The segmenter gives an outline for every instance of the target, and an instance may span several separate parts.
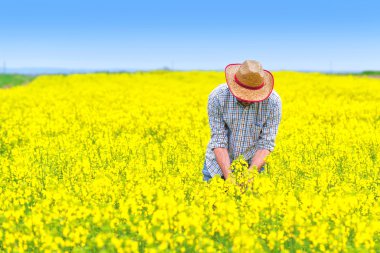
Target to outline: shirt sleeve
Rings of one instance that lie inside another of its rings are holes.
[[[263,127],[260,133],[257,145],[258,150],[259,149],[266,149],[270,151],[271,153],[274,149],[275,145],[275,140],[278,130],[282,115],[282,106],[281,101],[275,105],[274,106],[271,110],[269,115],[265,122],[264,121]]]
[[[228,148],[228,141],[227,134],[228,130],[222,116],[220,105],[216,97],[212,95],[210,95],[208,101],[208,114],[211,133],[211,137],[210,146],[212,151],[215,148]]]

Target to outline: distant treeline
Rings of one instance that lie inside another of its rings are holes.
[[[364,71],[360,73],[363,75],[380,75],[380,71]]]

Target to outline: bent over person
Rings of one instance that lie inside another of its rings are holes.
[[[249,165],[249,169],[258,168],[259,172],[264,171],[265,159],[274,149],[276,136],[281,119],[282,109],[282,103],[280,97],[274,89],[274,79],[272,74],[268,70],[264,70],[258,61],[251,60],[247,60],[240,64],[230,64],[226,66],[225,71],[226,83],[221,84],[210,93],[208,100],[208,114],[211,131],[211,138],[207,147],[205,161],[203,171],[204,180],[208,181],[213,177],[218,174],[224,179],[228,178],[231,171],[229,169],[232,161],[242,154]]]

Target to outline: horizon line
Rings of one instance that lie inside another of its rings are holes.
[[[182,72],[190,71],[210,71],[223,72],[225,69],[188,69],[172,68],[164,66],[160,68],[96,68],[64,68],[58,67],[25,67],[7,68],[3,68],[0,74],[27,74],[31,75],[50,74],[66,74],[83,73],[106,72],[129,72],[138,72],[161,71],[184,71]],[[361,70],[331,70],[306,69],[273,69],[269,71],[273,71],[275,72],[282,71],[307,72],[334,73],[360,73],[368,71],[379,71],[367,69]]]

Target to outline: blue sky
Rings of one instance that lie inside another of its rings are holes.
[[[112,0],[102,1],[72,0],[58,1],[35,0],[13,1],[1,0],[0,5],[0,64],[6,63],[7,68],[34,67],[43,67],[81,69],[152,69],[166,67],[178,69],[222,69],[229,63],[241,62],[246,59],[255,59],[261,61],[264,67],[273,70],[357,71],[371,69],[380,69],[380,28],[379,1],[324,1],[197,1],[170,1],[166,0],[150,1],[122,1]]]

